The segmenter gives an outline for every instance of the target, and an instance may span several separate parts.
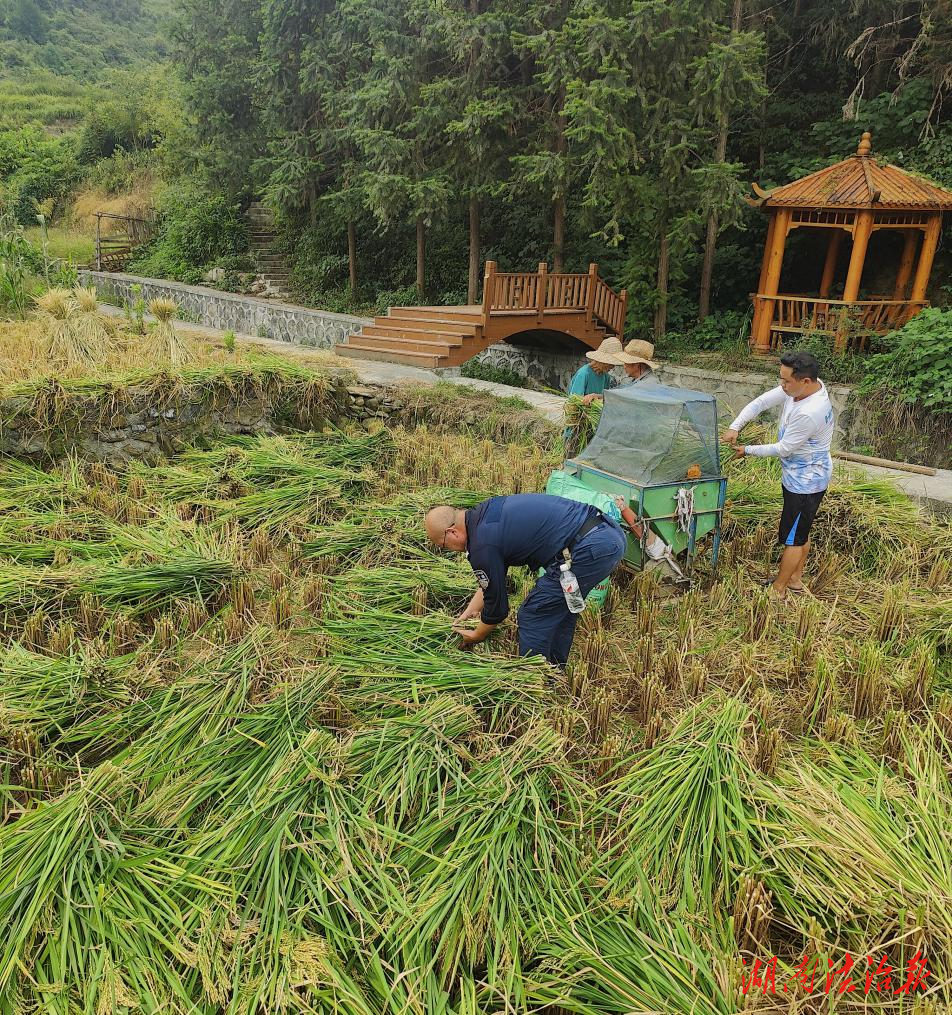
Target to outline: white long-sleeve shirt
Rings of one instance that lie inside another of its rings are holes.
[[[830,450],[834,429],[833,409],[825,386],[821,383],[820,390],[800,400],[787,396],[780,385],[755,399],[744,408],[729,428],[737,432],[767,409],[780,407],[780,415],[778,441],[772,444],[744,446],[746,454],[758,457],[780,457],[783,485],[792,493],[815,493],[826,489],[832,476],[832,461]]]

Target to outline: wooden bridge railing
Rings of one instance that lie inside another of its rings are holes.
[[[838,353],[850,348],[856,351],[864,351],[870,336],[884,334],[901,327],[918,312],[929,305],[928,301],[876,299],[851,301],[835,300],[827,298],[784,295],[771,296],[752,294],[755,310],[762,308],[771,318],[771,345],[774,349],[780,345],[784,333],[815,332],[834,336],[834,348]]]
[[[109,271],[120,270],[136,248],[149,240],[153,233],[155,224],[153,220],[96,211],[96,244],[95,249],[96,269]],[[114,224],[111,229],[104,231],[102,222],[103,218]]]
[[[537,272],[500,273],[496,271],[496,262],[487,261],[484,281],[483,308],[486,315],[521,314],[530,315],[534,313],[540,325],[546,314],[583,313],[587,322],[597,321],[621,339],[623,335],[627,304],[627,290],[617,293],[597,274],[597,264],[591,264],[587,274],[573,273],[548,273],[546,262],[540,262]]]

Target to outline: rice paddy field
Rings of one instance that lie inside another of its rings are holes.
[[[952,999],[952,532],[886,486],[838,475],[822,509],[806,595],[781,610],[765,598],[781,487],[773,462],[727,463],[730,501],[721,564],[678,597],[649,575],[617,574],[604,611],[583,614],[567,674],[517,657],[512,623],[471,653],[460,651],[449,625],[475,589],[467,560],[427,547],[421,515],[433,503],[474,504],[487,495],[540,490],[560,454],[537,440],[506,444],[460,427],[360,427],[231,439],[191,449],[163,464],[114,472],[97,463],[0,461],[0,1012],[19,1013],[313,1013],[430,1015],[792,1012],[949,1012]],[[533,577],[512,571],[514,606]]]

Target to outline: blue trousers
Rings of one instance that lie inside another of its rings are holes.
[[[561,556],[538,580],[518,612],[519,646],[521,655],[539,654],[560,668],[566,666],[579,615],[569,611],[559,579]],[[584,597],[617,567],[625,551],[626,538],[620,527],[612,521],[606,520],[583,536],[572,550],[573,570],[578,580],[580,592]]]

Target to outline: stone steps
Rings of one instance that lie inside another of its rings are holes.
[[[270,208],[261,202],[251,202],[247,212],[247,218],[250,224],[249,251],[256,263],[259,275],[265,279],[282,297],[286,296],[287,283],[290,276],[290,268],[283,253],[275,249],[276,241],[274,216]]]

